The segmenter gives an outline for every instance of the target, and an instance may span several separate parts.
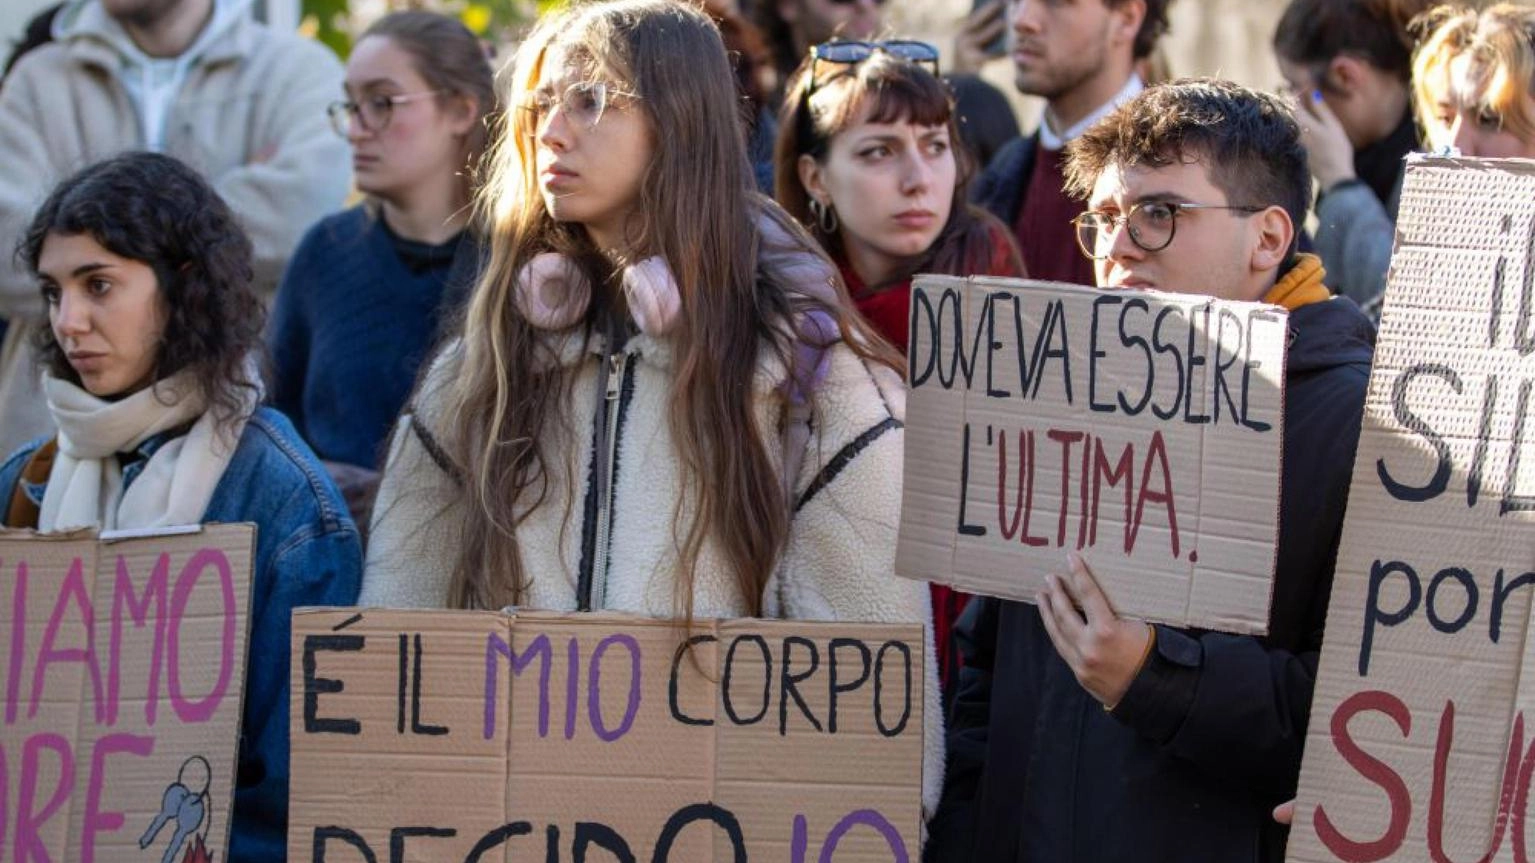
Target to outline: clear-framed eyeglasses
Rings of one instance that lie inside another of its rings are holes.
[[[609,107],[615,107],[624,100],[637,100],[641,97],[637,94],[625,91],[604,81],[584,81],[571,84],[557,96],[547,90],[540,89],[529,93],[522,100],[521,108],[528,113],[532,128],[538,130],[550,118],[556,108],[574,125],[587,130],[595,127]]]
[[[331,103],[327,108],[327,114],[334,132],[343,137],[348,137],[352,130],[352,123],[364,132],[379,133],[387,128],[391,120],[396,106],[441,95],[445,90],[433,90],[424,92],[390,95],[372,95],[359,100],[344,100]]]
[[[1238,211],[1248,215],[1260,212],[1267,208],[1244,205],[1223,205],[1160,201],[1148,201],[1134,205],[1126,215],[1115,215],[1101,211],[1085,211],[1072,220],[1079,246],[1084,255],[1093,260],[1101,260],[1109,257],[1118,228],[1127,228],[1133,245],[1147,252],[1158,252],[1168,247],[1175,237],[1178,215],[1184,211],[1213,210]]]

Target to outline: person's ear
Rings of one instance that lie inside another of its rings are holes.
[[[1328,64],[1325,74],[1324,83],[1332,89],[1346,95],[1357,95],[1365,83],[1367,72],[1364,60],[1346,55],[1340,55],[1333,58]]]
[[[459,94],[451,97],[444,112],[449,121],[451,130],[454,135],[467,135],[477,121],[479,112],[479,103],[476,97],[466,94]]]
[[[803,154],[798,157],[796,166],[799,179],[808,196],[824,204],[831,204],[829,192],[827,191],[822,167],[813,157],[807,154]]]
[[[1111,19],[1111,43],[1116,46],[1133,45],[1135,39],[1147,14],[1146,0],[1128,0],[1109,8]]]
[[[1287,211],[1282,207],[1275,205],[1267,208],[1251,217],[1254,240],[1250,265],[1255,272],[1266,272],[1277,271],[1286,261],[1290,253],[1296,229]]]

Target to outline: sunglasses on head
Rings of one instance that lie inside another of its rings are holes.
[[[808,51],[812,61],[809,81],[806,91],[806,98],[813,94],[817,85],[815,72],[817,63],[825,62],[840,65],[855,65],[868,59],[878,51],[912,63],[928,65],[935,78],[939,73],[939,50],[930,43],[914,40],[848,41],[836,40],[813,45]]]

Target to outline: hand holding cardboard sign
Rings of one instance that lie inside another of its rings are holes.
[[[1115,613],[1093,575],[1079,555],[1068,552],[1069,576],[1047,575],[1045,588],[1039,594],[1040,613],[1051,641],[1083,687],[1107,708],[1112,709],[1121,699],[1143,663],[1152,634],[1149,624],[1121,618]]]

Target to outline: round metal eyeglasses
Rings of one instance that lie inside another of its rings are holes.
[[[432,90],[422,92],[391,95],[372,95],[359,100],[344,100],[331,103],[327,108],[327,114],[334,132],[343,137],[348,137],[354,125],[362,132],[380,133],[389,126],[396,106],[441,95],[444,90]]]
[[[1086,211],[1072,220],[1079,246],[1084,255],[1093,260],[1102,260],[1110,256],[1117,230],[1122,227],[1128,229],[1130,238],[1136,247],[1147,252],[1158,252],[1168,247],[1175,237],[1178,215],[1184,211],[1213,210],[1238,211],[1248,215],[1260,212],[1266,208],[1247,205],[1223,205],[1160,201],[1149,201],[1135,204],[1126,215],[1116,215],[1101,211]]]

